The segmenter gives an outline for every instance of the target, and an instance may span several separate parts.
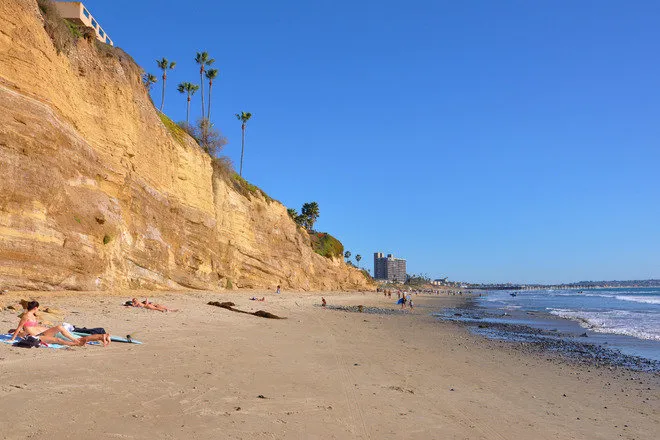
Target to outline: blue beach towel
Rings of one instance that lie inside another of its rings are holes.
[[[10,341],[12,334],[0,334],[0,342],[7,344],[12,345],[18,341],[18,337],[15,341]],[[111,336],[111,341],[129,343],[127,339],[115,336]],[[48,344],[48,348],[58,349],[65,348],[65,345],[55,344]],[[99,342],[96,341],[87,343],[90,345],[103,345]],[[131,340],[130,343],[137,344],[142,344],[142,342],[134,340]],[[85,334],[77,333],[72,333],[76,336],[86,336]]]
[[[19,338],[13,341],[10,341],[12,334],[1,334],[0,337],[0,342],[2,342],[6,344],[12,345],[18,342]],[[48,344],[48,348],[58,349],[66,347],[64,345],[54,344]],[[44,346],[42,345],[42,347],[46,347]]]

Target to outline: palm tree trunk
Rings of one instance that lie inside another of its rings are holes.
[[[189,116],[190,104],[191,100],[190,96],[188,96],[187,101],[187,113],[186,124],[189,125]]]
[[[205,114],[204,116],[205,111],[204,106],[204,80],[203,78],[204,68],[203,65],[200,70],[200,74],[201,94],[201,105],[202,115],[202,119],[204,119]]]
[[[245,124],[242,124],[242,145],[241,156],[240,169],[239,176],[243,177],[242,176],[243,160],[244,153],[245,133]]]
[[[211,106],[211,100],[212,84],[212,80],[209,80],[209,89],[208,106],[207,117],[209,120],[210,122]]]
[[[161,114],[163,111],[164,104],[165,94],[166,74],[164,72],[162,79],[163,79],[162,86],[162,94],[160,110]]]

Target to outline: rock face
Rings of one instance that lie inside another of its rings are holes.
[[[313,253],[307,234],[292,222],[282,204],[266,200],[261,194],[246,196],[236,191],[226,179],[214,174],[210,158],[189,138],[177,140],[164,125],[140,82],[139,70],[127,56],[115,51],[104,53],[92,42],[80,39],[68,54],[58,53],[46,32],[35,0],[1,0],[0,13],[0,287],[7,289],[55,289],[94,290],[119,288],[216,289],[239,287],[317,289],[363,289],[371,287],[359,271]]]

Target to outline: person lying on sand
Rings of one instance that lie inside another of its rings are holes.
[[[139,302],[135,297],[131,301],[127,301],[124,305],[130,306],[152,310],[155,310],[163,312],[173,311],[174,312],[178,311],[178,309],[171,309],[162,305],[149,302],[147,297],[144,302]]]
[[[256,297],[255,298],[254,296],[250,298],[250,300],[257,301],[265,301],[265,297],[263,297],[260,299]]]
[[[60,325],[48,328],[39,324],[36,314],[39,308],[39,303],[36,301],[31,301],[26,304],[27,311],[23,313],[18,326],[14,331],[10,341],[14,341],[18,335],[28,335],[37,337],[43,342],[49,344],[57,344],[69,346],[84,346],[87,342],[98,341],[102,342],[104,347],[110,344],[110,334],[103,334],[91,335],[78,338],[70,333],[64,326]]]

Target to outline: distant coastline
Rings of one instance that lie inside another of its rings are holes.
[[[581,281],[572,283],[552,284],[518,284],[512,283],[490,284],[466,284],[467,289],[490,290],[520,290],[575,289],[621,288],[649,288],[660,287],[660,279],[649,279],[645,280],[627,280],[621,281],[617,280],[609,281]]]

